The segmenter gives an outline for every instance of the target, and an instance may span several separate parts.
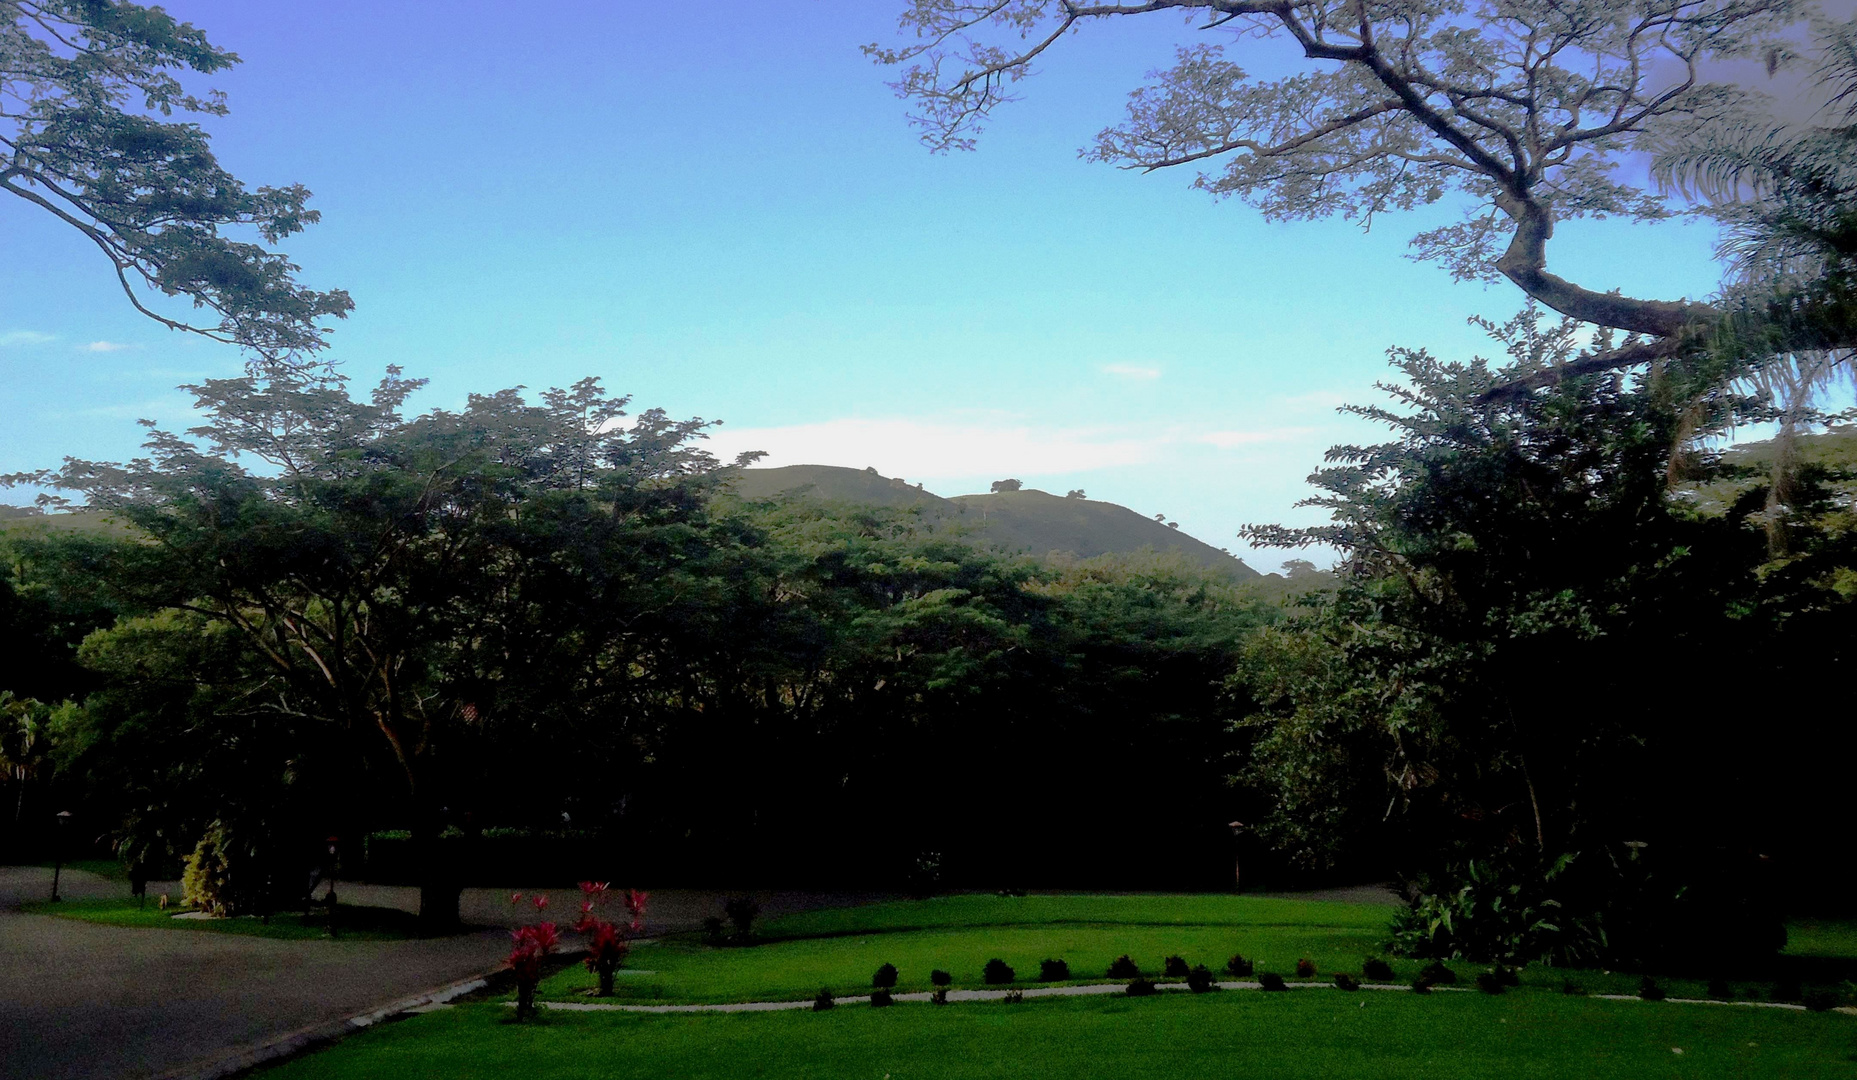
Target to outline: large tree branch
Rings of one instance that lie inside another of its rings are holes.
[[[1692,323],[1715,317],[1715,309],[1706,305],[1680,301],[1654,301],[1634,299],[1611,293],[1601,293],[1576,285],[1546,270],[1545,245],[1553,232],[1551,210],[1533,198],[1503,194],[1498,196],[1496,204],[1516,222],[1516,230],[1504,254],[1497,260],[1496,269],[1534,299],[1566,315],[1598,325],[1663,338],[1673,336]]]
[[[1570,378],[1610,371],[1673,356],[1681,347],[1679,339],[1673,337],[1638,343],[1578,358],[1567,363],[1543,369],[1488,390],[1476,399],[1481,403],[1518,398],[1536,389],[1554,385]]]
[[[1269,144],[1249,139],[1233,139],[1203,150],[1131,164],[1124,167],[1148,172],[1218,156],[1240,149],[1249,150],[1254,156],[1266,158],[1283,156],[1326,136],[1358,125],[1374,117],[1399,110],[1402,106],[1396,101],[1387,101],[1335,119],[1280,143]]]

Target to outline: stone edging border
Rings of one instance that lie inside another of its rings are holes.
[[[648,1013],[711,1013],[752,1012],[812,1009],[812,999],[798,1000],[708,1004],[673,1004],[657,1005],[589,1002],[538,1001],[536,1006],[552,1010],[586,1012],[618,1011]],[[1127,992],[1126,983],[1105,983],[1049,987],[1032,987],[1019,990],[949,990],[948,1003],[976,1001],[1002,1000],[1015,991],[1026,998],[1058,996],[1096,996]],[[1807,1012],[1805,1005],[1782,1002],[1728,1001],[1709,999],[1666,998],[1665,1003],[1767,1008]],[[1262,991],[1257,981],[1224,981],[1213,984],[1221,989]],[[1392,992],[1411,992],[1410,985],[1362,983],[1360,990]],[[1331,983],[1288,982],[1286,990],[1338,989]],[[894,1002],[930,1002],[930,992],[894,994]],[[868,1004],[870,995],[852,995],[834,999],[837,1005]],[[1185,982],[1156,983],[1156,991],[1184,992],[1190,989]],[[1620,1001],[1643,1001],[1638,995],[1592,994],[1593,999]],[[1435,993],[1476,993],[1468,987],[1432,987]],[[1857,1016],[1857,1006],[1841,1006],[1830,1011]]]

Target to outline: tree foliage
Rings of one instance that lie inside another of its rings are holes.
[[[214,381],[191,388],[207,420],[189,434],[150,433],[147,457],[126,463],[77,462],[23,479],[59,485],[135,524],[137,533],[99,548],[46,543],[40,560],[92,585],[122,615],[77,650],[91,686],[62,753],[65,776],[86,786],[126,856],[153,863],[179,859],[211,828],[256,884],[238,902],[258,905],[328,835],[355,837],[384,826],[412,829],[428,910],[444,916],[484,827],[575,828],[670,874],[714,874],[719,865],[770,880],[900,881],[926,853],[942,853],[952,879],[1124,880],[1130,870],[1093,859],[1103,845],[1136,845],[1180,860],[1153,872],[1176,883],[1224,877],[1219,824],[1231,818],[1223,777],[1240,703],[1226,684],[1241,638],[1273,617],[1274,606],[1227,578],[1161,555],[1055,562],[981,548],[950,524],[909,511],[727,496],[729,470],[699,449],[704,422],[625,412],[591,380],[526,401],[516,390],[474,398],[461,411],[405,415],[415,383],[393,372],[363,400],[340,382],[283,375]],[[1171,798],[1001,824],[997,800],[1020,790],[1050,797],[1093,784],[1170,789]],[[867,854],[847,879],[846,846]]]
[[[1045,0],[911,0],[899,20],[905,44],[866,47],[878,61],[905,68],[894,87],[918,107],[912,118],[933,150],[963,148],[1037,62],[1073,32],[1125,19],[1171,15],[1203,20],[1201,41],[1179,49],[1174,64],[1132,93],[1124,121],[1101,132],[1084,156],[1137,170],[1200,169],[1195,185],[1217,196],[1242,198],[1275,219],[1339,216],[1369,223],[1380,214],[1449,200],[1466,208],[1461,221],[1422,232],[1413,240],[1414,257],[1441,264],[1459,279],[1508,278],[1531,299],[1582,321],[1644,336],[1588,360],[1595,370],[1675,354],[1717,321],[1719,310],[1686,301],[1628,297],[1579,285],[1547,270],[1547,245],[1558,222],[1586,218],[1658,219],[1674,212],[1657,191],[1620,169],[1625,155],[1646,150],[1677,128],[1718,130],[1754,109],[1755,91],[1705,79],[1703,69],[1713,61],[1757,55],[1785,59],[1780,32],[1809,8],[1792,0],[1375,0],[1163,0],[1116,5]],[[1258,39],[1281,42],[1307,61],[1296,73],[1273,79],[1254,76],[1228,53],[1264,50]]]
[[[209,420],[186,437],[156,430],[148,439],[149,456],[124,464],[76,462],[33,479],[70,490],[137,525],[148,540],[118,545],[97,572],[127,609],[181,614],[232,633],[240,647],[225,673],[238,714],[274,713],[279,725],[329,728],[398,777],[407,812],[425,834],[443,827],[441,808],[458,796],[458,766],[490,751],[498,734],[552,714],[587,715],[626,697],[635,656],[658,649],[666,624],[713,585],[689,569],[711,547],[702,491],[717,480],[718,463],[691,443],[706,425],[647,410],[623,428],[624,404],[588,380],[529,405],[514,391],[472,398],[464,410],[403,418],[400,407],[417,384],[391,372],[365,401],[352,398],[343,382],[281,373],[211,382],[190,388]]]
[[[1345,554],[1340,587],[1293,626],[1261,633],[1248,650],[1244,684],[1260,703],[1246,776],[1276,797],[1262,831],[1317,866],[1384,855],[1426,905],[1502,918],[1560,908],[1540,923],[1567,936],[1550,943],[1565,956],[1601,948],[1641,959],[1714,918],[1750,931],[1747,940],[1724,940],[1724,952],[1774,946],[1753,885],[1760,858],[1810,879],[1817,847],[1829,840],[1832,777],[1799,757],[1850,745],[1838,716],[1836,670],[1854,646],[1846,581],[1853,552],[1847,519],[1825,498],[1803,500],[1802,544],[1784,559],[1770,560],[1759,519],[1766,492],[1750,487],[1725,514],[1700,514],[1671,481],[1714,476],[1719,463],[1694,441],[1693,392],[1666,373],[1632,381],[1615,372],[1568,381],[1545,395],[1490,399],[1488,388],[1560,360],[1573,348],[1572,324],[1547,325],[1532,311],[1492,330],[1510,349],[1507,364],[1441,362],[1419,351],[1394,351],[1403,382],[1383,387],[1395,403],[1352,410],[1393,429],[1388,444],[1336,447],[1313,480],[1333,523],[1310,529],[1252,528],[1264,544],[1332,544]],[[1430,919],[1430,948],[1490,939],[1465,926],[1445,937]],[[1749,732],[1741,719],[1783,709],[1785,725]],[[1737,417],[1746,403],[1715,396],[1715,425]],[[1530,949],[1551,947],[1529,920]]]
[[[0,0],[0,188],[53,215],[93,242],[108,258],[131,305],[163,325],[240,345],[268,362],[301,363],[324,346],[323,317],[343,317],[353,306],[346,292],[312,290],[296,282],[297,266],[268,248],[319,219],[302,185],[250,188],[219,165],[199,124],[169,119],[175,113],[205,117],[227,113],[223,94],[189,92],[175,73],[213,74],[239,63],[236,55],[212,45],[203,32],[159,9],[119,0]],[[148,291],[188,298],[214,321],[198,324],[163,315],[144,300]],[[264,245],[225,234],[227,227],[248,227]]]

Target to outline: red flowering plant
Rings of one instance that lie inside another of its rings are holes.
[[[515,945],[507,960],[508,965],[514,974],[518,992],[516,1017],[519,1021],[531,1018],[535,1012],[535,992],[541,978],[544,958],[555,950],[561,939],[554,922],[543,922],[538,924],[520,927],[510,933]]]
[[[621,926],[598,916],[598,909],[613,893],[608,883],[581,882],[579,886],[583,894],[580,923],[575,928],[585,935],[587,952],[583,962],[587,969],[597,975],[599,980],[598,996],[612,995],[615,974],[629,950],[627,936],[642,929],[644,912],[648,894],[626,889],[624,901],[630,917],[627,925]]]

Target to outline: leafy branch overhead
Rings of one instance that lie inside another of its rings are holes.
[[[124,293],[135,308],[162,325],[245,347],[267,363],[302,364],[325,345],[321,318],[344,317],[354,306],[344,290],[314,291],[295,280],[299,267],[272,247],[320,218],[302,185],[249,189],[219,164],[199,124],[169,119],[176,113],[216,117],[228,112],[222,94],[189,92],[176,73],[217,73],[240,62],[236,54],[214,47],[200,30],[154,7],[81,0],[0,0],[0,188],[65,222],[95,244],[111,262]],[[189,321],[151,307],[152,293],[187,297],[207,318]],[[263,244],[223,234],[228,227],[248,227]]]
[[[1132,93],[1124,121],[1101,132],[1083,154],[1089,159],[1147,171],[1183,166],[1198,169],[1197,188],[1243,199],[1274,220],[1338,216],[1369,224],[1377,214],[1457,199],[1467,207],[1461,220],[1422,232],[1413,239],[1414,257],[1441,264],[1460,280],[1508,279],[1538,302],[1577,319],[1635,335],[1597,366],[1621,366],[1676,353],[1721,316],[1716,307],[1682,300],[1629,297],[1584,286],[1548,270],[1547,247],[1558,222],[1583,218],[1659,219],[1673,214],[1663,189],[1619,174],[1623,155],[1657,149],[1655,141],[1676,131],[1696,132],[1755,111],[1757,91],[1704,78],[1706,64],[1727,59],[1765,56],[1770,65],[1789,62],[1782,36],[1810,7],[1794,0],[1168,0],[1096,4],[1062,0],[911,0],[899,21],[908,44],[865,49],[878,62],[904,68],[894,88],[916,105],[912,120],[932,150],[965,149],[1036,61],[1074,31],[1116,19],[1183,12],[1218,39],[1179,48],[1174,63]],[[1301,69],[1279,79],[1256,78],[1227,55],[1240,47],[1262,51],[1259,39],[1284,43],[1302,54]]]

